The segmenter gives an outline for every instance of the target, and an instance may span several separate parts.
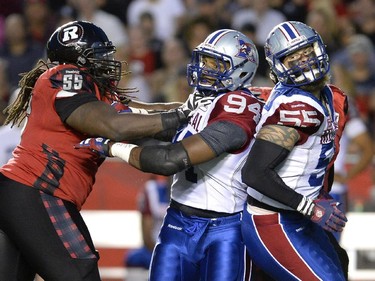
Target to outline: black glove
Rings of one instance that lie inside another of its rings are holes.
[[[174,109],[161,113],[162,122],[163,130],[175,129],[175,130],[182,125],[187,123],[189,119],[190,110],[186,108],[179,107]]]

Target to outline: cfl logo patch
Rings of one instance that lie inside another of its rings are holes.
[[[82,37],[83,33],[83,28],[79,25],[70,25],[72,26],[68,26],[62,29],[59,35],[59,41],[63,44],[65,45],[76,41]]]

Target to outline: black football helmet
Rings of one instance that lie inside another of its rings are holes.
[[[70,63],[86,69],[96,79],[103,82],[106,80],[111,83],[120,81],[122,75],[121,68],[121,62],[114,60],[115,47],[101,28],[90,22],[84,21],[72,21],[57,28],[48,41],[46,46],[48,59],[52,62],[57,62],[61,64]]]

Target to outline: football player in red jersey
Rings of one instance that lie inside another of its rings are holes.
[[[20,82],[21,90],[15,102],[7,110],[7,124],[17,125],[27,117],[20,144],[14,150],[12,159],[0,169],[0,280],[33,280],[36,272],[46,280],[60,281],[100,280],[97,263],[99,258],[84,222],[79,211],[92,190],[96,173],[104,158],[89,150],[74,151],[74,145],[85,137],[98,135],[120,141],[127,141],[147,137],[158,137],[170,131],[173,135],[177,127],[187,121],[183,110],[176,107],[180,104],[141,104],[130,100],[126,95],[132,91],[117,88],[117,83],[125,73],[121,69],[121,62],[114,60],[115,47],[111,43],[102,29],[89,22],[75,21],[59,27],[51,36],[47,44],[48,63],[41,60],[35,68],[24,75]],[[149,114],[134,114],[140,112],[147,113],[148,110],[169,110],[165,112]],[[130,111],[120,115],[119,111]],[[142,107],[146,110],[135,109]]]

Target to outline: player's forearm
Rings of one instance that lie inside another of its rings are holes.
[[[303,196],[287,186],[279,176],[275,170],[278,165],[282,163],[290,152],[286,149],[271,142],[259,139],[257,139],[251,149],[246,162],[242,170],[242,179],[244,183],[266,196],[285,205],[297,210],[298,207],[303,199]]]
[[[190,160],[182,144],[180,143],[165,145],[161,145],[141,147],[132,144],[118,143],[110,144],[110,155],[120,158],[141,171],[169,176],[187,168],[190,166]]]

